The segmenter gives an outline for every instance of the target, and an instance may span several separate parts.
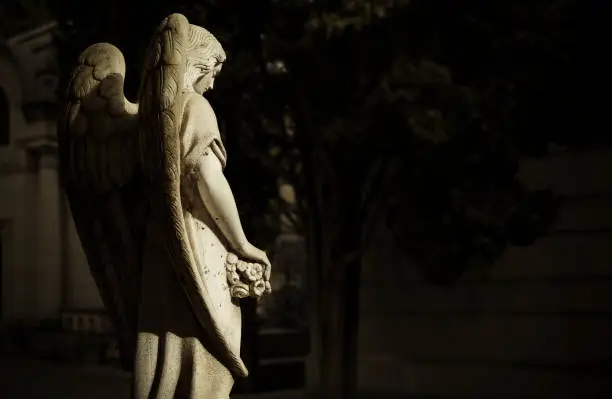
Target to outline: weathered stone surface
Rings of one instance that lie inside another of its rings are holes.
[[[125,65],[121,51],[109,43],[91,45],[80,57],[68,90],[71,94],[58,130],[60,167],[77,230],[102,297],[116,326],[123,367],[134,370],[134,398],[228,398],[236,376],[245,377],[248,373],[240,357],[241,319],[240,308],[236,300],[247,296],[258,297],[270,292],[270,263],[265,252],[250,244],[242,229],[232,192],[223,172],[226,162],[226,154],[213,109],[202,95],[212,88],[225,59],[225,52],[214,36],[203,28],[190,24],[181,14],[172,14],[159,25],[149,48],[138,104],[129,102],[123,92]]]

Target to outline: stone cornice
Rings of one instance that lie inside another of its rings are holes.
[[[19,173],[32,173],[39,169],[57,169],[57,143],[54,137],[50,137],[47,135],[38,135],[40,136],[31,137],[17,141],[15,147],[0,151],[0,175],[5,175]]]
[[[52,154],[57,154],[57,141],[56,136],[48,133],[46,133],[19,139],[18,142],[19,146],[26,149],[30,152],[37,155]]]

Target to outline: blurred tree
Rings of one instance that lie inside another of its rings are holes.
[[[509,1],[390,0],[179,1],[167,3],[60,0],[57,10],[63,36],[59,37],[62,71],[67,71],[80,51],[95,41],[109,41],[122,48],[128,63],[128,93],[134,93],[144,46],[154,26],[169,12],[184,12],[192,22],[205,26],[222,39],[230,58],[212,96],[231,157],[228,170],[247,231],[265,246],[275,234],[281,212],[303,230],[309,244],[309,263],[320,294],[310,299],[317,304],[316,348],[320,358],[321,397],[353,398],[357,384],[357,344],[361,258],[373,231],[385,216],[400,248],[414,259],[430,282],[451,284],[471,265],[492,263],[508,244],[529,245],[554,220],[556,200],[549,191],[529,192],[515,178],[519,159],[526,155],[544,155],[550,141],[570,146],[604,142],[586,127],[581,105],[586,100],[597,106],[585,89],[569,77],[584,69],[578,25],[582,19],[593,16],[576,0]],[[277,196],[278,181],[291,183],[296,190],[297,210]],[[582,89],[582,97],[568,95],[568,87]]]

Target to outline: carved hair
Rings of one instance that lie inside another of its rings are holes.
[[[212,68],[217,64],[223,63],[226,58],[226,54],[218,40],[207,30],[199,26],[191,24],[188,35],[188,42],[185,49],[188,57],[204,61],[208,65],[211,60],[214,60],[214,64],[209,66]]]

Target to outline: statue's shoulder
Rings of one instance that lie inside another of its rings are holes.
[[[197,121],[198,124],[212,124],[216,125],[217,121],[215,113],[209,101],[204,97],[196,93],[186,93],[184,99],[184,114],[187,120]]]
[[[184,98],[185,104],[185,108],[190,110],[192,109],[201,112],[209,113],[214,115],[215,112],[210,104],[206,98],[206,97],[200,95],[196,93],[190,93],[186,93]]]

